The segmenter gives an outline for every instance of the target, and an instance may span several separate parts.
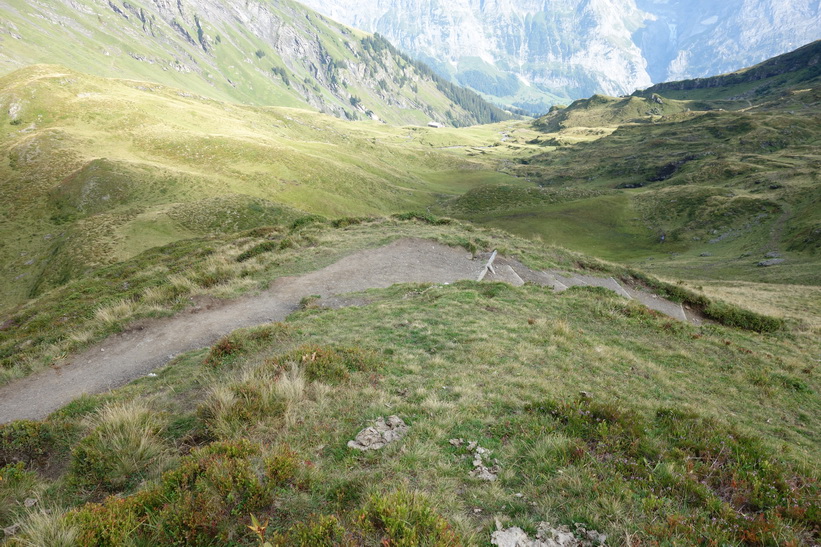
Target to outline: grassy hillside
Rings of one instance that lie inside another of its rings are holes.
[[[671,98],[682,99],[748,99],[759,100],[763,97],[775,98],[786,88],[800,88],[817,87],[821,78],[821,41],[816,41],[791,52],[773,58],[754,66],[731,73],[717,76],[657,84],[643,91],[636,92],[635,95],[649,96],[656,92]]]
[[[143,82],[97,78],[59,67],[42,65],[18,71],[0,79],[0,220],[0,303],[13,303],[80,274],[89,267],[127,258],[153,246],[193,236],[289,221],[307,213],[333,217],[424,209],[439,197],[464,193],[472,184],[516,181],[495,171],[495,165],[479,147],[494,145],[495,155],[510,158],[527,153],[521,138],[501,139],[513,131],[505,124],[459,130],[388,126],[375,122],[350,123],[304,110],[242,106],[210,100],[183,91]]]
[[[820,284],[821,218],[819,169],[821,142],[821,89],[817,73],[818,43],[798,51],[786,60],[780,58],[735,76],[695,81],[685,92],[674,92],[674,87],[656,87],[641,96],[615,98],[596,96],[553,111],[533,124],[543,135],[529,142],[544,150],[507,171],[531,182],[532,188],[490,186],[474,189],[442,206],[442,212],[588,252],[608,259],[640,265],[644,269],[676,279],[705,280],[740,279],[752,282]],[[676,99],[670,99],[656,92],[669,91]],[[759,265],[769,260],[777,261],[772,267]]]
[[[452,126],[506,120],[509,115],[489,105],[472,92],[459,97],[443,92],[441,80],[425,74],[391,48],[377,47],[382,41],[334,22],[291,0],[241,2],[222,0],[161,2],[146,0],[79,0],[38,3],[13,0],[0,7],[0,75],[36,63],[50,63],[101,76],[138,79],[164,84],[214,99],[252,105],[272,105],[314,109],[346,119],[380,119],[393,123],[426,123],[432,119]]]
[[[541,521],[607,533],[607,545],[718,543],[722,544],[811,545],[819,541],[820,398],[817,366],[818,330],[793,326],[774,334],[758,334],[710,324],[695,326],[670,320],[600,289],[572,289],[560,294],[530,284],[517,289],[505,284],[461,282],[450,286],[404,285],[358,294],[358,306],[332,310],[310,300],[284,323],[235,332],[208,349],[183,354],[157,373],[111,393],[79,399],[42,422],[18,422],[0,427],[0,526],[22,525],[13,541],[54,544],[261,544],[260,535],[275,545],[488,545],[496,527],[520,526],[532,536]],[[50,303],[72,302],[71,317],[93,317],[97,302],[115,303],[116,288],[127,282],[135,308],[221,288],[225,295],[277,276],[311,270],[353,250],[404,236],[424,237],[473,248],[497,248],[535,267],[567,267],[593,261],[542,244],[460,224],[350,220],[336,224],[312,223],[174,244],[100,271],[31,303],[26,314],[46,320]],[[409,425],[407,435],[379,451],[360,453],[346,445],[362,429],[392,414]],[[223,277],[207,287],[192,281],[221,264]],[[253,254],[259,243],[289,239],[289,245]],[[473,476],[478,464],[497,477],[492,482]],[[36,507],[25,509],[26,498],[37,499]],[[488,451],[477,456],[469,441]]]

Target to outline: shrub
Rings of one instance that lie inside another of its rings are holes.
[[[261,446],[244,441],[214,443],[195,450],[183,459],[177,469],[165,473],[159,485],[126,497],[110,497],[102,503],[89,503],[69,515],[69,521],[80,529],[80,545],[118,545],[125,544],[168,545],[233,545],[243,538],[250,539],[251,534],[245,524],[247,514],[268,509],[274,501],[275,489],[289,486],[301,467],[295,454],[285,447],[265,459]]]
[[[228,281],[234,276],[234,272],[229,268],[222,265],[216,265],[196,272],[191,278],[192,281],[203,288],[210,288],[224,283]]]
[[[316,215],[309,215],[307,216],[303,216],[298,218],[291,224],[290,228],[292,232],[296,231],[302,228],[311,224],[323,222],[325,220],[323,217]]]
[[[330,547],[350,545],[356,545],[348,535],[336,517],[332,515],[313,517],[307,522],[298,523],[290,529],[288,533],[276,540],[274,544],[298,547]]]
[[[343,217],[332,221],[331,224],[334,228],[343,228],[348,226],[357,225],[367,221],[373,220],[373,218],[367,217]]]
[[[784,321],[780,319],[760,314],[734,306],[719,302],[711,302],[702,310],[706,316],[724,325],[763,333],[766,332],[774,332],[780,330],[784,325]]]
[[[409,212],[405,213],[401,213],[393,215],[393,218],[402,221],[412,221],[414,220],[432,225],[447,225],[452,223],[452,220],[447,218],[440,218],[425,212]]]
[[[26,465],[39,462],[46,458],[53,445],[52,427],[43,422],[22,420],[0,425],[0,467],[23,461]]]
[[[446,520],[433,509],[425,496],[420,493],[402,489],[386,494],[376,494],[372,495],[359,515],[359,524],[366,533],[375,533],[381,536],[381,544],[392,547],[435,546],[440,547],[461,545],[460,539]]]
[[[221,338],[212,346],[204,363],[215,367],[230,364],[237,356],[261,347],[269,343],[284,343],[289,337],[292,331],[291,327],[283,323],[275,323],[246,329],[239,329]]]
[[[137,538],[150,538],[152,534],[149,518],[163,507],[165,500],[162,499],[160,488],[154,487],[126,497],[110,497],[101,503],[89,503],[75,510],[67,515],[67,521],[78,529],[78,545],[119,545],[138,544]]]
[[[244,351],[245,344],[244,337],[235,331],[228,335],[222,337],[212,346],[206,359],[205,363],[212,366],[216,366],[226,364],[230,358]]]
[[[527,406],[528,410],[553,417],[559,434],[570,439],[578,439],[581,450],[570,457],[571,461],[598,469],[600,482],[613,481],[613,488],[629,488],[633,497],[646,500],[649,508],[663,506],[677,509],[665,519],[657,520],[647,526],[645,531],[653,538],[674,543],[697,544],[708,538],[716,544],[788,544],[798,541],[802,530],[817,530],[821,525],[821,513],[816,502],[821,491],[816,479],[802,476],[783,462],[758,439],[691,412],[668,408],[659,408],[651,420],[610,403],[580,399],[573,401],[547,401]]]
[[[263,253],[275,251],[280,248],[280,242],[272,240],[268,240],[257,245],[243,252],[237,256],[236,261],[240,263],[244,262]]]

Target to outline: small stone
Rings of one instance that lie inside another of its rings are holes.
[[[6,537],[10,537],[16,535],[19,530],[22,526],[21,524],[17,523],[3,529],[3,531]]]
[[[782,264],[786,261],[784,259],[780,259],[776,258],[777,259],[770,259],[758,262],[756,266],[763,267],[768,267]]]
[[[39,500],[35,498],[26,498],[24,501],[24,505],[26,508],[30,508],[36,505],[38,505],[37,504]]]

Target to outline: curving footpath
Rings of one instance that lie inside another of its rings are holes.
[[[23,419],[41,419],[80,396],[102,392],[118,387],[147,374],[181,353],[212,345],[218,338],[239,328],[283,320],[297,308],[301,299],[309,295],[318,295],[324,298],[374,288],[385,288],[394,284],[416,282],[449,283],[469,279],[476,280],[488,257],[475,259],[464,250],[421,239],[402,239],[383,247],[354,253],[325,268],[297,277],[281,277],[262,293],[191,309],[172,317],[148,321],[111,337],[74,356],[61,366],[44,370],[0,388],[0,423]],[[573,284],[602,284],[627,297],[631,295],[610,285],[612,279],[569,275],[563,278],[552,272],[534,272],[516,261],[499,257],[495,272],[484,279],[491,281],[506,281],[518,286],[527,281],[551,286],[558,292]],[[680,306],[656,297],[655,301]]]

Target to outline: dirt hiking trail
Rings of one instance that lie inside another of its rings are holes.
[[[383,247],[356,252],[325,268],[296,277],[280,277],[265,291],[236,299],[197,306],[171,317],[142,321],[72,357],[58,367],[50,368],[0,387],[0,424],[21,419],[42,419],[82,395],[99,393],[118,387],[147,374],[181,353],[211,345],[222,336],[240,328],[284,320],[299,304],[303,296],[318,295],[324,298],[374,288],[385,288],[394,284],[414,282],[451,283],[461,280],[476,280],[485,267],[487,255],[474,258],[467,251],[420,239],[402,239]],[[534,272],[517,261],[499,256],[497,263],[500,267],[484,279],[522,285],[525,280],[552,287],[559,292],[571,285],[596,285],[605,286],[629,298],[615,280],[566,274],[562,277],[552,272]],[[681,306],[660,300],[645,302],[650,306],[675,317],[657,305]]]
[[[260,293],[185,311],[175,316],[146,322],[144,326],[133,326],[74,356],[58,369],[50,368],[0,387],[0,423],[23,419],[41,419],[82,395],[104,392],[143,376],[181,353],[211,345],[220,337],[239,328],[283,320],[297,308],[302,297],[313,295],[326,297],[373,288],[385,288],[397,283],[418,282],[449,283],[465,279],[475,279],[484,264],[481,260],[472,260],[468,251],[418,239],[403,239],[383,247],[354,253],[325,268],[301,276],[279,278],[266,290]]]

